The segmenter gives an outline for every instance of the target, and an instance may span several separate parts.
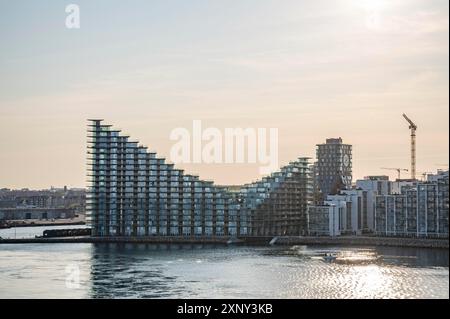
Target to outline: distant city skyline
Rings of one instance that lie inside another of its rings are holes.
[[[191,128],[193,120],[200,120],[207,126],[222,129],[226,127],[277,127],[279,134],[279,167],[300,156],[315,158],[316,144],[324,143],[327,138],[342,138],[344,143],[353,145],[353,181],[368,175],[387,175],[395,180],[397,173],[380,167],[410,168],[410,141],[408,125],[401,115],[405,112],[417,125],[417,177],[426,172],[434,172],[448,163],[449,143],[448,49],[449,3],[445,0],[374,0],[300,1],[295,0],[195,1],[72,1],[80,6],[81,29],[71,30],[64,27],[66,1],[45,1],[33,2],[21,0],[12,2],[2,1],[0,7],[2,49],[0,53],[0,187],[42,189],[52,187],[86,187],[86,127],[88,118],[101,118],[143,143],[160,156],[168,158],[173,143],[169,138],[171,130],[177,127]],[[259,179],[258,164],[185,164],[176,166],[218,184],[244,184]]]

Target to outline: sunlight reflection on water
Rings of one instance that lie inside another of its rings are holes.
[[[448,250],[392,248],[318,247],[295,246],[289,247],[267,247],[180,245],[110,244],[96,245],[90,244],[0,245],[0,298],[22,297],[37,298],[449,298]],[[77,264],[80,274],[80,289],[68,289],[65,284],[67,265]],[[323,259],[325,254],[333,254],[337,258],[330,262]]]

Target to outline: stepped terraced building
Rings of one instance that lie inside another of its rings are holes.
[[[260,181],[240,187],[215,186],[212,182],[200,180],[197,176],[188,175],[156,155],[110,126],[103,124],[102,120],[89,120],[88,131],[88,171],[87,220],[92,229],[93,236],[219,236],[239,237],[256,236],[302,235],[307,233],[307,209],[312,197],[312,188],[310,166],[307,158],[300,158]]]

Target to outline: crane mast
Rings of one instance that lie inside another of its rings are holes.
[[[416,177],[416,135],[417,125],[408,118],[406,114],[403,114],[403,116],[409,124],[409,128],[411,131],[411,179],[415,179]]]

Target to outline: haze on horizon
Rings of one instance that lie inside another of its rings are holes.
[[[84,187],[86,178],[86,118],[103,118],[163,157],[168,157],[173,142],[168,139],[171,130],[178,127],[192,128],[192,120],[201,120],[205,127],[279,128],[279,165],[284,165],[300,156],[315,157],[315,145],[330,137],[342,137],[345,143],[353,145],[353,179],[369,175],[389,175],[394,179],[397,172],[385,171],[380,167],[409,167],[410,150],[408,125],[401,115],[405,112],[417,125],[417,172],[432,172],[439,168],[436,164],[448,164],[449,142],[449,42],[449,2],[445,0],[340,0],[333,1],[263,0],[226,1],[138,0],[10,1],[0,0],[0,187],[41,189],[56,186]],[[241,184],[260,178],[257,165],[192,165],[182,165],[185,171],[220,184]],[[81,28],[73,31],[65,27],[65,6],[71,3],[79,4],[81,13]]]

